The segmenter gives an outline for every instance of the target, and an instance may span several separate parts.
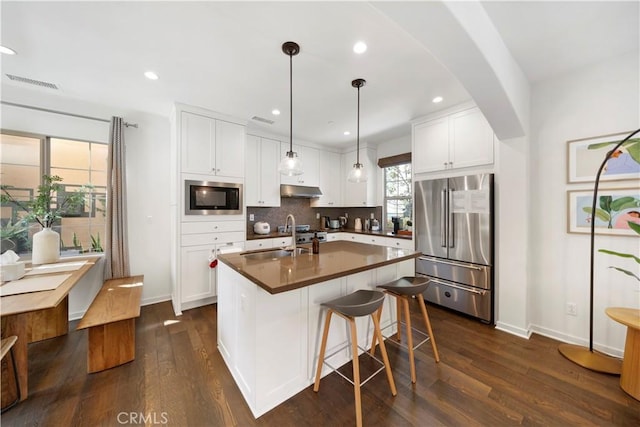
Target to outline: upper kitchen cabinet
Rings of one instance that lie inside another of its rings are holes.
[[[281,175],[280,180],[281,184],[308,186],[319,186],[319,150],[309,147],[298,145],[293,145],[293,151],[296,152],[302,164],[303,174],[295,176],[289,176]],[[281,158],[283,158],[289,150],[291,144],[283,142],[281,144]]]
[[[342,155],[344,191],[343,207],[374,207],[377,205],[376,194],[377,170],[376,157],[376,150],[372,148],[360,148],[360,161],[363,165],[367,175],[367,182],[349,182],[346,178],[356,162],[357,157],[355,151],[350,152]]]
[[[493,164],[494,160],[494,133],[478,107],[473,107],[435,118],[414,121],[412,128],[413,144],[413,173],[431,172]]]
[[[342,200],[342,190],[343,186],[342,179],[342,175],[337,167],[341,166],[341,154],[323,150],[319,154],[320,165],[319,176],[319,187],[322,192],[322,196],[311,201],[311,207],[341,207],[343,203]]]
[[[181,172],[243,178],[244,174],[244,165],[245,127],[239,124],[189,112],[181,111]]]
[[[274,140],[253,135],[247,135],[246,148],[246,157],[245,202],[246,206],[269,207],[280,207],[280,175],[278,170],[278,166],[280,159],[280,141]]]

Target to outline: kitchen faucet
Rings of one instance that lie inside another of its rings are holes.
[[[288,214],[285,221],[285,231],[286,233],[288,222],[289,224],[289,218],[291,218],[291,225],[292,241],[292,245],[286,248],[286,250],[292,250],[292,255],[290,256],[294,257],[297,255],[296,250],[296,228],[295,219],[293,215],[292,214]]]

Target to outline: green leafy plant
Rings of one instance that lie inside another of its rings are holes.
[[[629,258],[635,260],[636,263],[640,264],[640,257],[633,254],[625,253],[604,249],[600,249],[599,252],[624,258]],[[608,267],[614,269],[634,278],[638,281],[640,281],[640,277],[639,277],[634,273],[625,269],[619,267],[612,266]],[[635,223],[631,221],[628,221],[628,226],[640,236],[640,224]]]
[[[95,252],[102,252],[104,251],[101,245],[100,236],[98,232],[97,237],[95,237],[92,235],[90,236],[91,240],[91,247],[94,253]]]
[[[12,196],[9,191],[13,186],[1,185],[0,203],[5,204],[12,203],[27,213],[22,219],[28,222],[34,221],[46,228],[51,227],[55,221],[68,214],[76,213],[79,208],[83,206],[86,194],[91,187],[89,186],[83,186],[79,190],[72,192],[64,193],[64,197],[62,197],[63,187],[60,183],[64,180],[56,175],[43,175],[43,183],[38,188],[36,197],[27,201],[19,201]],[[56,208],[53,207],[57,199]],[[63,200],[57,200],[58,197]]]
[[[28,228],[26,221],[22,220],[10,219],[0,225],[0,231],[1,253],[9,249],[16,250],[18,251],[25,246],[28,240],[27,232]]]

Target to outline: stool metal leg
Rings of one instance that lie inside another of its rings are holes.
[[[318,393],[321,376],[325,353],[331,318],[333,311],[332,309],[328,309],[326,317],[320,351],[320,353],[318,357],[318,361],[315,381],[313,390]]]
[[[361,390],[359,366],[357,333],[355,319],[349,316],[350,329],[351,333],[352,353],[353,375],[355,401],[356,421],[356,426],[361,427],[362,425],[361,395]]]
[[[439,355],[429,319],[426,308],[423,298],[418,297],[419,304],[422,312],[425,323],[425,326],[429,335],[432,347],[434,353],[435,361],[438,362],[440,361]]]
[[[379,321],[374,312],[371,314],[374,324],[374,333],[378,338],[387,376],[387,377],[393,396],[397,396],[397,391],[391,370],[390,364],[387,353],[385,344],[384,343],[384,339],[381,332]]]

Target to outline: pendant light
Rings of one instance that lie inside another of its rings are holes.
[[[367,82],[363,79],[356,79],[351,82],[353,88],[354,86],[358,91],[357,118],[357,148],[356,150],[357,158],[356,162],[353,166],[348,175],[348,181],[353,182],[367,182],[367,175],[363,165],[359,162],[359,130],[360,108],[360,88],[364,86]]]
[[[293,151],[292,144],[292,119],[293,109],[292,102],[293,104],[292,87],[292,57],[300,52],[300,48],[298,44],[289,40],[282,45],[282,50],[290,59],[290,145],[289,150],[282,159],[279,166],[279,172],[284,175],[291,176],[301,175],[303,173],[302,164],[296,153]]]

